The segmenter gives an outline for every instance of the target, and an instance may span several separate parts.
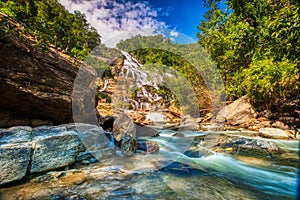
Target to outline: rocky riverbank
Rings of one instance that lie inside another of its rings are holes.
[[[35,128],[27,127],[15,127],[0,130],[0,151],[1,155],[0,162],[0,169],[1,173],[0,178],[0,185],[19,180],[30,174],[45,172],[70,166],[76,163],[86,164],[98,160],[114,155],[115,151],[113,140],[109,139],[110,135],[104,131],[101,127],[85,124],[66,124],[68,125],[56,126],[44,126]]]
[[[218,191],[216,184],[223,190],[227,188],[222,197],[233,198],[241,195],[246,199],[255,198],[256,194],[247,189],[241,189],[245,186],[236,187],[233,177],[228,177],[224,171],[228,171],[232,174],[237,173],[239,181],[253,181],[257,184],[255,177],[259,178],[263,172],[266,177],[260,184],[269,184],[268,179],[272,177],[290,178],[282,173],[292,173],[299,165],[298,150],[290,150],[280,142],[287,141],[287,145],[295,144],[290,140],[270,140],[251,135],[253,132],[246,132],[241,135],[236,132],[180,132],[168,130],[159,131],[159,137],[142,137],[137,140],[151,140],[157,143],[160,148],[155,154],[145,154],[135,153],[132,157],[124,156],[120,148],[115,155],[114,149],[108,139],[97,141],[98,146],[88,150],[79,150],[79,146],[95,141],[95,137],[83,142],[77,138],[84,139],[90,133],[107,137],[101,128],[90,125],[79,124],[76,130],[74,124],[54,127],[42,127],[31,129],[27,127],[17,127],[9,129],[1,130],[5,137],[1,137],[1,153],[16,146],[23,147],[31,140],[31,155],[26,159],[19,159],[26,156],[26,151],[15,158],[6,156],[1,158],[1,173],[1,181],[8,180],[10,173],[20,165],[22,160],[28,160],[29,165],[23,164],[25,177],[21,181],[3,185],[0,190],[1,198],[8,199],[47,199],[51,200],[64,199],[106,199],[133,198],[164,199],[168,196],[174,199],[187,197],[192,198],[193,194],[200,195],[199,188],[188,194],[185,193],[174,185],[184,183],[193,188],[197,187],[196,180],[202,185],[201,194],[213,199]],[[242,171],[238,171],[244,168],[249,173],[254,173],[252,178],[243,180],[249,176]],[[262,169],[254,167],[269,167],[271,172],[266,171],[254,172]],[[284,169],[280,174],[272,174],[272,170]],[[274,187],[274,182],[269,183]],[[284,183],[279,187],[285,187]],[[79,137],[82,133],[84,137]],[[145,187],[150,187],[146,191]]]
[[[115,122],[118,126],[115,125],[113,133],[107,132],[98,126],[85,124],[69,124],[57,126],[45,126],[33,128],[29,127],[15,127],[0,130],[0,153],[1,151],[0,168],[1,173],[0,182],[1,185],[17,181],[29,175],[60,169],[93,163],[108,158],[114,157],[116,150],[120,152],[123,157],[136,156],[138,152],[154,153],[160,151],[161,146],[157,143],[156,139],[161,131],[155,134],[156,136],[145,134],[150,129],[136,128],[135,124],[130,125],[130,121],[129,117],[120,117]],[[244,156],[251,157],[279,162],[286,162],[287,165],[296,166],[298,162],[297,155],[292,154],[287,151],[283,150],[272,141],[262,138],[255,132],[247,132],[243,133],[226,131],[222,132],[198,132],[200,135],[191,134],[194,132],[185,132],[171,131],[170,135],[175,144],[186,145],[185,154],[189,156],[206,156],[211,154],[211,152],[217,152],[235,156]],[[126,134],[129,127],[133,130],[131,135]]]

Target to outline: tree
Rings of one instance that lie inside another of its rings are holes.
[[[206,48],[217,65],[225,81],[227,93],[229,97],[236,98],[246,94],[250,95],[253,101],[269,103],[280,99],[296,97],[298,95],[299,83],[299,37],[300,20],[299,13],[299,2],[292,0],[278,0],[274,1],[264,0],[227,0],[227,12],[219,8],[220,0],[207,0],[206,5],[209,9],[199,27],[200,32],[198,33],[199,43]],[[274,89],[274,86],[285,89],[286,93],[279,89]],[[291,76],[286,76],[288,70]],[[266,78],[274,75],[272,79]],[[292,84],[282,84],[283,82]]]
[[[91,27],[84,15],[77,11],[72,14],[67,11],[57,0],[17,0],[13,1],[9,0],[3,0],[0,4],[0,11],[19,22],[28,32],[36,37],[38,43],[44,46],[53,45],[57,48],[63,50],[73,57],[80,59],[84,59],[89,52],[98,45],[100,44],[100,37],[95,28]]]

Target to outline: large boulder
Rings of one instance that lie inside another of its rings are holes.
[[[56,124],[66,123],[72,121],[72,114],[71,97],[73,89],[73,83],[75,79],[78,68],[69,61],[53,50],[49,49],[43,51],[33,42],[26,38],[20,37],[16,37],[9,35],[1,35],[0,44],[0,58],[1,62],[0,67],[0,91],[1,95],[0,102],[0,127],[9,127],[19,125],[27,125],[32,126],[51,123]]]
[[[33,151],[31,167],[30,171],[31,173],[42,172],[51,170],[70,165],[75,163],[76,156],[78,153],[79,139],[78,141],[77,133],[73,131],[63,132],[57,133],[50,135],[41,136],[36,138],[34,151]]]
[[[214,151],[219,152],[233,154],[244,155],[256,157],[267,157],[272,155],[273,154],[280,153],[281,149],[273,142],[254,138],[249,138],[237,136],[233,136],[220,134],[210,134],[205,136],[204,140],[201,144],[201,146]]]
[[[217,114],[216,119],[219,122],[225,122],[230,125],[237,125],[242,124],[252,119],[257,117],[258,115],[254,108],[249,101],[249,100],[248,96],[243,96],[232,103],[228,105],[227,105]]]
[[[121,152],[126,156],[132,156],[136,151],[136,127],[134,122],[129,116],[124,113],[121,113],[115,120],[113,126],[113,134],[117,144],[121,149]]]

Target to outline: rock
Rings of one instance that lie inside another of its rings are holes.
[[[199,129],[206,131],[222,131],[224,127],[223,128],[223,124],[215,123],[202,123],[199,127]]]
[[[136,126],[136,136],[139,137],[155,137],[159,135],[157,131],[154,129],[150,127],[144,126],[140,124],[135,124]]]
[[[297,131],[295,130],[285,130],[286,134],[290,137],[289,138],[293,139],[297,139]]]
[[[42,172],[51,170],[70,165],[75,163],[76,156],[78,153],[79,140],[76,132],[72,131],[63,132],[57,133],[50,135],[41,136],[36,139],[34,151],[32,157],[32,162],[30,171],[31,173]]]
[[[181,122],[179,127],[179,131],[195,131],[199,130],[199,123],[198,125],[197,120],[189,115],[185,115],[187,116],[184,116]]]
[[[110,157],[115,154],[115,149],[111,134],[107,133],[99,126],[87,124],[73,124],[75,123],[56,126],[45,126],[33,128],[29,127],[14,127],[7,129],[0,129],[0,151],[1,155],[0,160],[0,166],[1,172],[0,185],[14,181],[22,178],[29,173],[38,173],[69,166],[77,161],[82,163],[87,161],[90,163]]]
[[[290,129],[289,128],[289,126],[285,124],[284,123],[284,122],[278,120],[272,123],[272,127],[281,129],[286,130]]]
[[[98,160],[114,156],[115,154],[115,149],[111,148],[105,148],[103,149],[97,150],[95,151],[81,152],[77,155],[76,160],[76,162],[80,162],[89,161],[89,163],[93,163],[97,161]]]
[[[0,111],[0,127],[10,127],[18,125],[19,126],[29,126],[33,127],[45,125],[53,125],[53,123],[52,122],[47,120],[33,119],[23,118],[22,116],[18,116],[16,113],[4,111]]]
[[[162,166],[164,167],[161,167],[160,171],[166,172],[174,174],[178,176],[185,176],[202,175],[206,173],[207,173],[206,169],[201,169],[195,168],[187,164],[178,162],[177,161],[173,162],[168,161],[170,162],[169,163],[165,162],[155,162],[154,164],[158,169],[161,165]],[[165,166],[163,166],[164,164]]]
[[[26,176],[27,171],[30,160],[31,150],[31,143],[22,143],[18,144],[4,144],[0,146],[0,156],[1,154],[0,161],[0,185],[22,179],[22,178]]]
[[[51,200],[87,200],[87,198],[81,195],[75,194],[69,196],[53,195],[51,198]]]
[[[211,135],[207,135],[201,145],[201,147],[203,147],[218,152],[233,154],[238,155],[243,155],[257,157],[265,157],[272,156],[272,154],[281,152],[280,148],[273,142],[251,138],[247,138],[236,136],[223,135],[209,134]]]
[[[137,150],[141,150],[146,152],[147,153],[151,153],[149,154],[157,152],[159,150],[159,146],[157,142],[153,141],[141,141],[137,143]]]
[[[180,132],[176,132],[172,134],[172,136],[177,137],[184,137],[186,136],[182,133]]]
[[[72,121],[72,110],[71,97],[73,90],[73,83],[75,79],[78,68],[74,66],[71,62],[52,50],[43,51],[33,42],[27,39],[10,35],[1,36],[0,47],[0,58],[1,62],[0,73],[0,91],[1,95],[0,104],[0,111],[8,114],[1,116],[0,124],[3,128],[18,125],[27,125],[31,126],[51,123],[56,124],[67,123]]]
[[[1,144],[18,143],[22,143],[31,141],[31,134],[32,128],[27,126],[17,126],[19,127],[14,127],[7,129],[0,130],[0,146]]]
[[[258,115],[253,106],[249,103],[249,99],[247,96],[243,96],[232,103],[228,105],[227,105],[217,114],[216,119],[217,122],[225,122],[230,125],[238,125],[244,123],[249,120],[257,117]]]
[[[30,143],[31,139],[31,135],[32,127],[19,126],[17,127],[13,127],[8,129],[4,129],[0,130],[0,156],[1,154],[0,161],[0,185],[22,179],[26,174],[28,167],[30,161],[31,149],[32,144]]]
[[[121,151],[124,155],[128,156],[132,156],[136,151],[136,128],[135,124],[127,114],[121,113],[115,120],[113,126],[113,132],[114,138],[117,144],[121,149]]]
[[[259,135],[262,137],[277,139],[289,139],[289,137],[285,130],[282,130],[278,128],[260,128],[259,131]]]
[[[148,116],[146,117],[151,120],[151,121],[154,125],[157,124],[162,124],[166,123],[167,119],[166,115],[160,112],[150,112]]]
[[[163,129],[177,130],[176,131],[179,129],[179,123],[166,123],[162,128]]]
[[[79,124],[74,131],[76,131],[80,140],[86,151],[95,151],[107,148],[111,148],[114,149],[114,141],[110,138],[110,134],[105,132],[101,127],[94,125],[93,125]]]

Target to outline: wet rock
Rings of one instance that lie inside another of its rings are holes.
[[[154,129],[150,127],[144,126],[140,124],[136,124],[136,136],[139,137],[155,137],[159,135],[158,133],[159,132]]]
[[[99,160],[106,158],[111,157],[115,155],[115,149],[113,148],[103,148],[105,149],[100,149],[95,151],[81,152],[80,152],[76,158],[76,162],[87,163],[93,163]]]
[[[32,173],[48,171],[54,169],[67,166],[75,163],[75,159],[78,152],[79,141],[76,132],[72,131],[63,132],[54,134],[49,136],[47,135],[36,138],[35,146],[34,151],[32,157],[32,162],[30,172]]]
[[[31,147],[31,143],[21,143],[17,144],[6,144],[0,145],[0,177],[0,185],[18,180],[22,179],[26,175],[28,167],[30,161]]]
[[[216,119],[217,122],[225,122],[230,125],[237,125],[242,124],[249,120],[257,117],[258,115],[253,106],[249,103],[249,99],[247,96],[243,96],[232,103],[226,106],[217,114]]]
[[[135,124],[128,115],[124,114],[121,114],[115,119],[113,127],[113,132],[114,138],[117,144],[121,149],[121,152],[126,156],[132,156],[136,151],[136,128]]]
[[[149,154],[157,152],[159,150],[159,146],[157,142],[153,141],[141,141],[137,143],[137,149],[140,150],[141,150],[147,153],[151,153]]]
[[[212,135],[207,135],[204,140],[201,146],[217,152],[227,153],[232,154],[243,155],[257,157],[267,157],[272,156],[272,154],[280,153],[281,151],[280,149],[274,142],[263,140],[248,138],[241,137],[237,136],[219,135],[214,134]]]
[[[160,171],[162,171],[178,175],[179,176],[186,176],[201,175],[207,173],[204,170],[195,168],[187,164],[182,163],[178,162],[171,162],[171,164],[168,164],[168,165],[161,168]],[[157,165],[157,163],[154,164]]]
[[[194,118],[189,115],[185,115],[180,124],[179,129],[181,131],[195,131],[199,130],[199,125],[197,121],[198,120]]]
[[[282,130],[278,128],[260,128],[259,131],[259,135],[262,137],[277,139],[289,139],[289,137],[285,130]]]

